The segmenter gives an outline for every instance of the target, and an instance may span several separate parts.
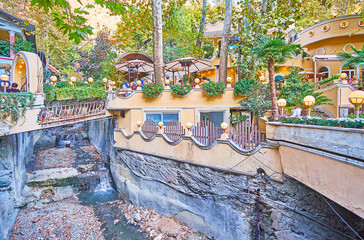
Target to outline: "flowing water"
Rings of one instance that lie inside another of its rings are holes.
[[[138,226],[129,224],[120,208],[121,200],[116,191],[109,171],[101,156],[94,147],[90,143],[83,132],[57,136],[56,144],[56,148],[44,149],[39,151],[28,165],[26,170],[29,172],[62,167],[71,167],[77,169],[79,176],[71,181],[60,187],[72,187],[73,192],[78,192],[77,196],[81,205],[92,207],[96,215],[97,219],[101,224],[101,229],[103,229],[103,235],[105,239],[139,240],[148,239]],[[57,202],[52,202],[49,204],[57,204]],[[54,189],[55,186],[51,186],[50,189]]]

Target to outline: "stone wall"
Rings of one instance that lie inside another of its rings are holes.
[[[35,150],[55,147],[63,135],[75,135],[75,133],[81,133],[80,142],[84,136],[90,139],[90,140],[102,154],[105,159],[109,158],[108,155],[113,150],[113,119],[109,118],[95,120],[74,124],[15,134],[0,137],[0,240],[7,239],[17,216],[20,207],[24,206],[27,195],[31,193],[24,189],[26,172],[26,166],[32,157]],[[85,131],[87,136],[83,135]]]
[[[284,176],[283,183],[273,181],[261,170],[255,177],[235,174],[213,169],[125,150],[116,151],[111,161],[111,171],[118,189],[122,194],[134,204],[154,209],[165,215],[174,217],[195,229],[202,232],[213,239],[233,240],[240,239],[334,239],[354,239],[354,235],[333,212],[318,193],[291,178]],[[336,204],[330,202],[334,207],[355,229],[360,230],[360,218]]]
[[[39,137],[39,132],[35,131],[36,132],[26,132],[3,137],[0,138],[0,239],[7,239],[9,233],[15,221],[18,211],[18,207],[21,207],[22,190],[23,190],[25,182],[26,164],[29,161],[33,154],[33,147],[34,143]]]

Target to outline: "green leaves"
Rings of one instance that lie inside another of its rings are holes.
[[[176,84],[175,86],[174,84],[171,88],[172,93],[177,96],[183,96],[191,92],[192,88],[193,87],[189,84],[182,85]]]
[[[97,98],[104,98],[108,95],[103,87],[94,86],[96,87],[89,87],[88,85],[71,87],[69,83],[65,81],[64,81],[56,83],[59,85],[54,88],[49,86],[49,85],[45,84],[44,91],[46,95],[46,100],[49,101],[54,101],[68,99],[74,99],[78,101],[83,100]],[[63,83],[65,84],[60,84]]]
[[[142,92],[146,98],[152,99],[157,97],[161,95],[164,90],[164,89],[162,84],[148,84],[143,87]]]
[[[255,79],[242,79],[235,83],[234,90],[234,94],[235,96],[239,96],[239,94],[243,95],[244,96],[249,92],[253,90],[255,90],[256,86],[258,83],[259,82]]]
[[[206,83],[203,86],[203,91],[210,97],[219,96],[225,93],[225,91],[226,87],[224,83],[220,82],[216,83],[211,81]]]
[[[354,128],[364,129],[364,119],[354,119],[356,120],[350,119],[338,119],[320,118],[312,117],[314,118],[309,118],[305,117],[301,118],[289,117],[281,117],[280,116],[279,121],[283,123],[301,124],[308,125],[315,125],[333,127]]]
[[[10,116],[12,121],[12,122],[16,122],[20,117],[25,115],[27,108],[32,108],[35,100],[33,93],[27,92],[21,92],[19,93],[0,93],[0,119],[4,119]]]
[[[269,91],[269,86],[268,84],[264,84],[258,83],[259,84],[253,85],[254,87],[251,91],[247,92],[245,96],[239,103],[243,109],[245,109],[248,111],[252,112],[253,115],[256,116],[262,117],[269,109],[271,109],[272,104],[271,103]]]

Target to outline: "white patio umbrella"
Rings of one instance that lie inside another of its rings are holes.
[[[185,58],[177,59],[165,64],[164,66],[166,71],[173,71],[171,70],[175,68],[179,69],[183,68],[185,72],[185,76],[188,71],[188,76],[190,72],[198,72],[206,68],[211,67],[210,61],[206,60],[199,59],[191,57],[189,57]]]

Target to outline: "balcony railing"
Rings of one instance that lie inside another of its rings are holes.
[[[105,115],[106,113],[106,104],[105,100],[100,100],[102,101],[97,101],[77,103],[62,105],[46,107],[42,109],[38,117],[40,124],[45,125],[59,123],[72,122],[83,119],[91,117]]]

